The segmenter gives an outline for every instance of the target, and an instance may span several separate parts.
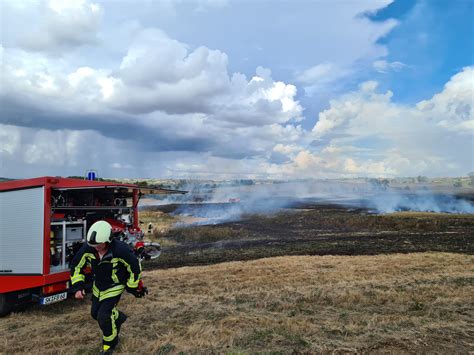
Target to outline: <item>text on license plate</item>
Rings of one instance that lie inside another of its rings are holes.
[[[63,293],[56,294],[51,296],[41,298],[40,300],[40,304],[45,305],[61,301],[66,299],[67,297],[67,292],[63,292]]]

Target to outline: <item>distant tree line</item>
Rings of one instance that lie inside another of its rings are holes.
[[[389,186],[390,181],[388,179],[384,179],[370,178],[369,180],[368,178],[368,183],[371,185],[372,189],[377,190],[387,190]]]
[[[470,172],[468,175],[468,176],[470,179],[469,184],[470,186],[474,186],[474,172]]]

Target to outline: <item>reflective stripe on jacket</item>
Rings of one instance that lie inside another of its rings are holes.
[[[85,275],[84,270],[87,266],[90,266],[94,277],[94,289],[102,295],[111,292],[110,295],[115,294],[121,286],[121,293],[126,287],[130,289],[137,288],[141,275],[141,266],[138,259],[127,244],[117,240],[113,240],[110,244],[109,248],[105,255],[100,259],[97,251],[86,243],[80,249],[71,262],[71,284],[73,290],[79,290],[84,288]]]

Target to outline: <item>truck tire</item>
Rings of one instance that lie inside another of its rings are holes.
[[[5,294],[0,294],[0,317],[4,316],[10,313],[11,309],[11,305],[7,300],[7,295]]]

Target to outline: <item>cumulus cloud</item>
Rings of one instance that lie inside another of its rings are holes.
[[[347,94],[331,102],[329,108],[319,114],[319,119],[312,131],[316,139],[326,139],[330,144],[322,151],[321,156],[329,156],[337,152],[337,159],[346,159],[340,173],[357,174],[365,173],[391,175],[441,174],[449,169],[461,175],[474,164],[472,157],[472,138],[474,134],[473,118],[471,110],[474,84],[473,67],[468,67],[451,78],[442,91],[431,98],[420,102],[414,106],[396,104],[391,101],[392,95],[390,91],[383,93],[377,92],[377,82],[371,81],[361,84],[358,91]]]
[[[103,141],[117,140],[132,145],[136,154],[173,151],[198,152],[228,159],[246,159],[267,154],[276,141],[286,143],[300,139],[304,133],[300,128],[286,123],[302,120],[302,107],[295,99],[297,87],[272,79],[270,70],[259,67],[253,77],[248,80],[243,74],[235,73],[230,76],[227,70],[227,58],[224,53],[200,47],[190,53],[186,45],[170,38],[160,30],[146,29],[139,33],[122,60],[122,64],[117,71],[85,66],[76,67],[58,57],[53,57],[37,52],[33,53],[17,48],[1,48],[5,74],[0,97],[3,109],[0,113],[0,123],[35,128],[39,133],[27,140],[22,140],[23,150],[29,154],[17,158],[26,164],[52,166],[72,166],[71,151],[83,151],[82,144],[70,145],[86,132],[95,131]],[[162,66],[153,65],[162,54],[167,57]],[[12,150],[10,141],[5,141],[3,150],[7,152]],[[112,167],[128,165],[116,161]],[[59,146],[70,148],[59,150]]]
[[[353,123],[357,125],[351,129],[356,129],[362,125],[365,120],[371,119],[374,115],[384,122],[378,122],[377,126],[381,129],[391,129],[383,125],[387,122],[391,126],[396,125],[396,118],[400,113],[397,107],[390,105],[390,100],[393,94],[390,90],[383,94],[375,93],[378,83],[374,81],[369,81],[361,84],[358,92],[345,95],[341,98],[330,101],[330,108],[324,111],[319,114],[319,119],[313,129],[316,138],[320,138],[331,132],[334,132],[337,128],[337,133],[342,134],[346,133],[344,129],[348,124]],[[388,107],[390,110],[386,111]],[[375,132],[379,134],[382,132]]]
[[[435,95],[431,99],[422,101],[417,104],[417,109],[432,122],[436,122],[437,125],[451,131],[455,131],[461,134],[473,135],[474,131],[474,67],[465,67],[462,71],[453,76],[449,82],[445,85],[443,91]]]
[[[435,95],[431,99],[421,101],[414,107],[392,104],[391,99],[393,95],[391,91],[380,93],[376,91],[378,83],[374,81],[363,82],[359,87],[359,91],[351,93],[331,102],[330,108],[320,113],[318,121],[313,129],[315,136],[320,137],[330,134],[349,132],[360,137],[376,134],[380,136],[388,137],[412,130],[416,132],[423,126],[430,126],[436,129],[442,127],[448,130],[471,134],[472,130],[466,132],[464,128],[471,126],[473,118],[472,109],[473,101],[474,67],[466,67],[460,72],[453,76],[441,92]],[[368,131],[363,130],[370,127]]]
[[[29,27],[29,31],[21,31],[18,39],[18,43],[22,48],[33,51],[38,51],[59,53],[61,50],[73,48],[84,45],[98,42],[97,35],[102,18],[103,10],[99,4],[86,0],[70,0],[66,1],[58,0],[47,0],[32,5],[38,6],[39,17],[32,19],[37,28]],[[34,22],[38,19],[37,23]]]
[[[135,113],[145,113],[157,110],[173,113],[208,112],[209,100],[222,93],[228,92],[230,82],[227,70],[227,55],[217,50],[211,50],[205,47],[201,47],[189,53],[186,45],[170,38],[164,33],[157,29],[145,29],[136,36],[121,64],[117,77],[120,81],[116,94],[112,99],[112,105],[124,111]]]
[[[169,176],[186,176],[186,171],[194,177],[212,176],[221,178],[243,176],[287,178],[294,177],[382,176],[411,175],[464,174],[466,169],[473,169],[472,152],[472,138],[474,134],[472,123],[473,67],[468,67],[452,77],[441,92],[413,106],[393,103],[391,91],[380,92],[376,81],[363,82],[357,91],[349,93],[331,101],[330,107],[319,114],[319,120],[311,131],[274,119],[264,123],[250,121],[246,124],[229,125],[215,114],[195,113],[172,115],[159,111],[122,117],[123,123],[113,117],[107,117],[107,95],[99,94],[104,88],[99,85],[86,84],[86,88],[95,90],[98,95],[92,95],[80,86],[89,80],[112,75],[88,68],[80,68],[65,76],[65,87],[80,93],[82,100],[97,100],[98,111],[86,112],[76,118],[67,111],[57,108],[62,125],[67,125],[64,119],[68,114],[71,121],[71,129],[56,129],[50,113],[43,121],[36,110],[36,120],[30,120],[23,125],[36,128],[20,128],[6,119],[12,115],[4,109],[1,117],[11,124],[1,126],[0,152],[3,168],[13,169],[19,160],[30,167],[66,167],[70,169],[86,170],[92,166],[99,166],[103,156],[109,162],[105,171],[110,174],[124,171],[153,175],[146,161],[151,162]],[[271,78],[271,72],[260,67],[252,80],[230,78],[230,93],[236,80],[241,80],[238,92],[247,94],[248,99],[257,92],[264,98],[282,99],[285,90],[269,93],[279,87]],[[33,93],[47,99],[49,91],[39,85]],[[255,110],[249,102],[241,104]],[[284,113],[283,102],[277,112]],[[74,131],[73,127],[81,127],[81,131]]]
[[[228,63],[227,55],[217,50],[211,50],[205,47],[200,47],[190,52],[186,45],[170,38],[158,29],[146,29],[139,33],[122,61],[117,77],[121,82],[115,94],[111,99],[112,106],[130,113],[146,113],[154,111],[163,111],[170,114],[177,114],[197,112],[207,114],[217,121],[224,121],[236,124],[269,124],[273,122],[286,122],[292,119],[301,120],[302,107],[295,101],[296,86],[274,81],[271,77],[271,72],[262,68],[257,68],[257,75],[249,80],[242,74],[236,73],[230,76],[227,69]]]
[[[466,67],[447,82],[442,91],[436,94],[430,99],[422,101],[415,105],[403,105],[392,102],[392,92],[378,92],[378,82],[368,81],[360,84],[358,90],[344,95],[331,101],[330,107],[319,114],[319,118],[310,135],[321,144],[278,144],[273,147],[273,151],[279,154],[279,159],[268,160],[261,163],[261,169],[276,177],[317,177],[315,178],[368,176],[383,177],[417,175],[421,174],[430,176],[463,175],[474,168],[473,152],[474,146],[474,131],[472,109],[474,90],[474,82],[473,67]],[[300,142],[309,137],[302,135]],[[281,159],[281,154],[288,159]]]
[[[98,119],[102,120],[115,114],[117,123],[125,119],[130,126],[134,121],[137,129],[142,131],[148,120],[158,121],[157,129],[163,129],[159,122],[170,124],[175,127],[184,122],[166,119],[166,115],[182,115],[183,121],[193,116],[198,118],[188,124],[208,126],[207,132],[212,132],[214,126],[225,127],[254,127],[302,120],[302,107],[296,100],[296,86],[272,79],[270,70],[257,67],[256,74],[249,80],[242,74],[234,73],[231,77],[227,70],[227,56],[222,52],[201,47],[189,53],[186,45],[170,38],[158,29],[145,29],[137,34],[123,60],[119,70],[115,71],[86,66],[74,67],[59,58],[50,57],[40,53],[32,53],[19,49],[2,48],[3,65],[5,69],[4,84],[2,92],[4,104],[9,107],[9,101],[18,102],[17,109],[23,104],[25,108],[30,106],[56,112],[44,121],[39,117],[27,124],[40,127],[44,124],[50,125],[55,116],[60,118],[62,126],[77,125],[78,112],[80,112],[82,129],[101,129]],[[215,141],[214,137],[201,137],[196,139]],[[0,118],[4,123],[8,118],[4,111]],[[102,125],[104,134],[113,131]],[[172,135],[178,138],[179,132]]]
[[[473,67],[466,68],[451,79],[440,93],[413,106],[393,103],[391,91],[380,92],[375,81],[363,82],[356,91],[340,95],[345,81],[357,76],[359,66],[380,71],[401,70],[405,64],[382,60],[388,51],[376,41],[396,25],[395,21],[376,23],[356,14],[379,9],[390,2],[385,0],[368,3],[353,2],[331,8],[314,4],[317,15],[297,14],[304,23],[315,23],[315,34],[320,29],[327,31],[327,36],[317,42],[320,48],[313,48],[302,56],[296,43],[280,42],[299,28],[290,24],[271,33],[245,27],[247,6],[264,6],[260,4],[243,5],[221,0],[144,2],[123,9],[112,2],[99,4],[91,0],[5,1],[6,25],[0,48],[2,79],[0,90],[0,164],[11,176],[50,174],[76,175],[90,168],[97,168],[103,176],[234,177],[329,177],[367,175],[382,176],[445,172],[460,173],[472,164],[472,157],[465,147],[472,145],[472,85]],[[243,11],[238,24],[246,41],[240,48],[232,31],[218,35],[227,39],[225,43],[212,38],[205,14],[224,9],[233,15],[224,19],[223,31],[236,27],[234,12]],[[330,91],[333,98],[328,108],[321,112],[312,130],[303,129],[304,108],[298,99],[302,85],[308,101]],[[199,20],[210,36],[197,38],[175,29],[173,33],[166,30],[168,15],[178,22]],[[251,61],[252,69],[236,70],[240,58],[251,54],[251,48],[260,48],[258,60]],[[281,8],[258,13],[262,24],[281,15]],[[287,76],[281,74],[290,54],[298,60]],[[17,25],[16,19],[32,24],[27,29]],[[282,8],[294,11],[294,6],[281,3]],[[336,17],[345,27],[332,24]],[[93,45],[106,38],[100,47]]]

